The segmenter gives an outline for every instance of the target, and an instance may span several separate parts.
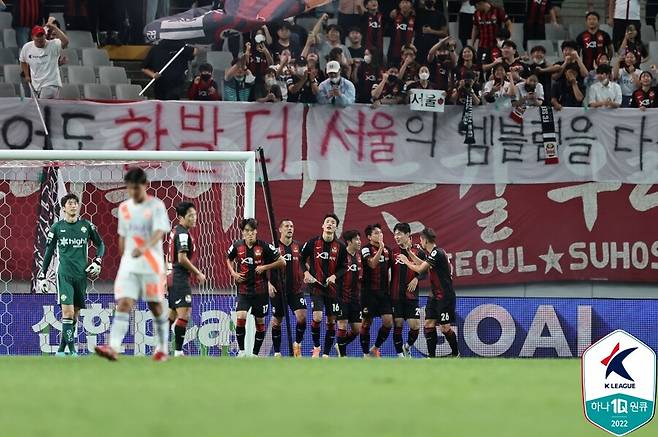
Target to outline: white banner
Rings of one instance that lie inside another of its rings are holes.
[[[166,101],[148,101],[132,103],[105,104],[89,102],[42,100],[41,102],[54,149],[99,150],[190,150],[235,151],[255,150],[263,146],[268,165],[271,180],[301,179],[301,160],[302,140],[301,129],[304,107],[297,104],[258,104],[222,102]],[[33,101],[7,98],[0,100],[0,147],[7,149],[43,148],[45,144],[43,129]]]
[[[444,112],[445,100],[445,91],[437,90],[411,89],[409,92],[410,95],[409,100],[409,109],[414,111]]]
[[[567,108],[554,114],[560,161],[558,165],[545,165],[539,109],[526,110],[524,123],[519,124],[510,119],[510,108],[487,107],[474,109],[475,144],[464,145],[464,136],[458,131],[463,109],[455,106],[446,106],[444,113],[414,112],[403,106],[371,108],[363,104],[342,109],[316,105],[309,110],[307,119],[309,175],[311,179],[326,180],[463,184],[575,182],[586,181],[616,181],[645,184],[658,183],[658,110],[641,111],[632,109],[602,110]]]

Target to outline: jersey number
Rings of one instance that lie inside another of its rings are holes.
[[[334,303],[332,304],[333,312],[337,313],[340,312],[340,307],[338,303]]]
[[[449,313],[441,313],[440,316],[440,320],[443,322],[449,321]]]
[[[266,314],[267,314],[268,308],[268,306],[270,305],[267,304],[263,305],[263,313]]]

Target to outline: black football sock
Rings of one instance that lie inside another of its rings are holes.
[[[274,353],[280,353],[281,341],[281,334],[282,336],[281,326],[272,326],[272,341]]]
[[[313,320],[311,323],[311,327],[313,343],[316,348],[320,347],[320,322],[317,322]]]
[[[246,319],[237,319],[236,326],[236,337],[240,351],[244,351],[245,347],[244,346],[246,329],[245,327],[246,323]]]
[[[451,328],[449,332],[444,334],[445,337],[449,344],[451,348],[451,353],[453,356],[457,356],[459,354],[457,338],[455,333]]]
[[[341,357],[345,357],[346,355],[347,343],[348,336],[347,335],[347,331],[344,329],[338,329],[337,332],[337,342]]]
[[[407,343],[410,347],[415,343],[417,339],[419,334],[419,330],[417,329],[410,329],[408,334],[408,338]]]
[[[356,337],[357,339],[358,334],[356,331],[352,331],[347,335],[346,340],[346,345],[349,345]]]
[[[360,341],[362,349],[363,354],[367,354],[369,353],[370,345],[370,327],[365,328],[362,326],[360,330]]]
[[[306,323],[305,321],[303,322],[297,322],[296,329],[296,343],[301,344],[303,340],[305,334],[306,328]]]
[[[330,355],[333,347],[336,335],[335,324],[333,323],[328,323],[326,329],[324,347],[324,355]]]
[[[436,328],[425,328],[425,334],[427,345],[428,352],[428,356],[432,358],[436,356],[437,336]]]
[[[379,349],[389,336],[391,328],[383,326],[379,328],[378,334],[375,343],[375,347]]]
[[[182,351],[183,344],[188,321],[180,318],[176,320],[174,327],[175,345],[175,351]]]
[[[393,340],[396,352],[397,353],[399,354],[403,352],[403,341],[402,332],[403,328],[401,327],[395,327],[394,329]]]
[[[256,330],[254,343],[253,350],[253,355],[257,356],[258,355],[264,339],[265,335],[265,324],[261,323],[256,323]]]

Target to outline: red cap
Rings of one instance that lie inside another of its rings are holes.
[[[43,27],[38,25],[37,25],[32,28],[31,35],[33,37],[43,34],[45,35],[45,31]]]

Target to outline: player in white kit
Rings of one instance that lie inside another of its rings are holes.
[[[129,315],[136,301],[141,298],[146,301],[154,317],[154,328],[157,344],[153,359],[157,361],[165,361],[168,357],[168,315],[163,304],[164,298],[165,271],[163,245],[163,237],[170,227],[170,223],[166,209],[162,201],[147,194],[147,176],[142,168],[132,168],[124,176],[129,199],[120,204],[118,225],[119,245],[121,260],[114,287],[116,309],[111,328],[109,345],[99,346],[94,349],[98,355],[112,361],[116,360],[123,340],[129,328]]]

